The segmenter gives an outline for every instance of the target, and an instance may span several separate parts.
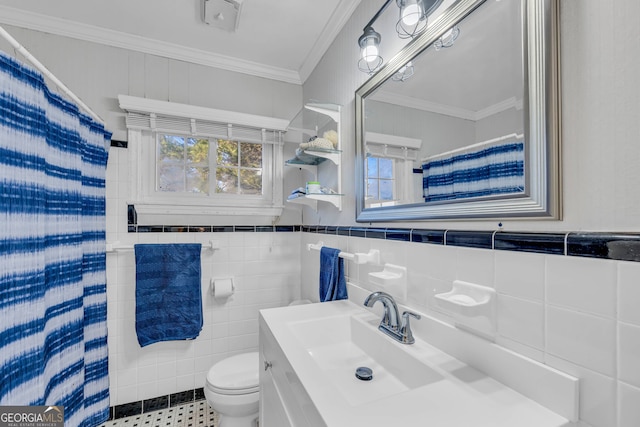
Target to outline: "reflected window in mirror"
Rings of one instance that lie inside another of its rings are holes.
[[[395,167],[394,159],[374,157],[368,157],[366,162],[367,190],[366,200],[369,207],[392,205],[395,198],[396,190],[395,191],[396,183],[394,171]]]

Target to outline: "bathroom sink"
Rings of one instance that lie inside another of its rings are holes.
[[[410,353],[411,347],[393,341],[377,329],[379,318],[370,316],[366,315],[349,314],[323,318],[298,321],[289,323],[289,327],[297,344],[303,348],[310,360],[321,373],[324,381],[332,383],[345,401],[354,406],[378,400],[409,391],[442,380],[443,376]],[[356,378],[355,372],[358,367],[369,367],[373,372],[373,378],[368,381]]]
[[[288,425],[299,427],[383,427],[391,425],[444,427],[457,426],[492,427],[570,427],[574,423],[446,353],[424,340],[425,335],[438,342],[445,335],[457,343],[458,331],[425,315],[419,322],[431,322],[415,330],[415,343],[410,345],[399,343],[378,329],[381,316],[347,300],[260,310],[260,338],[264,367],[261,371],[261,392],[265,398],[280,399],[282,412],[274,411],[272,422],[265,422],[265,427]],[[462,349],[491,356],[481,360],[495,362],[511,372],[522,374],[518,381],[525,380],[534,387],[540,387],[540,377],[546,380],[545,396],[549,393],[555,401],[566,402],[558,407],[577,419],[577,380],[534,361],[507,358],[511,353],[504,353],[492,343],[488,343],[489,353],[479,341]],[[356,369],[365,366],[373,371],[372,380],[356,379]],[[290,420],[289,424],[280,422],[281,415]]]

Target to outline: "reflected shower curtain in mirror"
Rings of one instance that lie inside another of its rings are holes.
[[[0,52],[0,405],[64,405],[65,426],[95,426],[107,420],[109,411],[106,310],[105,237],[105,176],[110,134],[99,124],[80,112],[77,107],[49,90],[41,74]]]
[[[525,186],[524,163],[524,143],[521,136],[510,135],[448,152],[436,155],[423,159],[423,194],[425,202],[429,202],[508,194],[524,192]]]

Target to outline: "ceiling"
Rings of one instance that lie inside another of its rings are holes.
[[[237,30],[233,32],[213,27],[204,23],[202,17],[204,0],[0,0],[0,24],[11,25],[142,52],[297,84],[304,82],[349,18],[361,0],[279,0],[275,1],[255,0],[242,0]]]

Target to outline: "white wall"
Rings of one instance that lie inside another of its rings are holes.
[[[467,145],[476,141],[476,122],[456,117],[375,101],[366,101],[366,111],[367,131],[419,139],[422,141],[422,146],[417,158],[416,167],[421,167],[421,158],[437,154]]]
[[[557,367],[581,378],[581,418],[585,424],[597,427],[634,427],[640,424],[640,321],[635,308],[639,300],[640,264],[636,263],[470,249],[347,237],[321,235],[325,244],[349,251],[367,251],[368,247],[381,248],[383,261],[408,266],[410,279],[407,306],[438,316],[432,305],[432,293],[450,288],[452,280],[457,278],[495,287],[499,292],[498,343],[520,353]],[[640,28],[637,24],[640,3],[635,0],[604,2],[597,0],[561,0],[561,13],[563,221],[500,220],[507,231],[639,231],[640,225],[640,79]],[[354,92],[368,77],[357,70],[358,40],[362,28],[378,9],[379,3],[363,2],[304,86],[304,97],[322,99],[344,105],[342,144],[345,194],[353,194],[355,188],[351,165],[354,161]],[[499,220],[479,221],[436,221],[374,225],[382,227],[495,230]],[[325,206],[308,224],[355,225],[355,201],[347,199],[342,213]],[[348,265],[349,280],[366,287],[366,268]],[[315,274],[317,260],[303,254],[303,270]],[[317,289],[313,286],[302,290],[303,297],[316,297]],[[315,243],[319,236],[305,233],[302,243]],[[376,24],[376,31],[383,33],[383,41],[393,37]]]

